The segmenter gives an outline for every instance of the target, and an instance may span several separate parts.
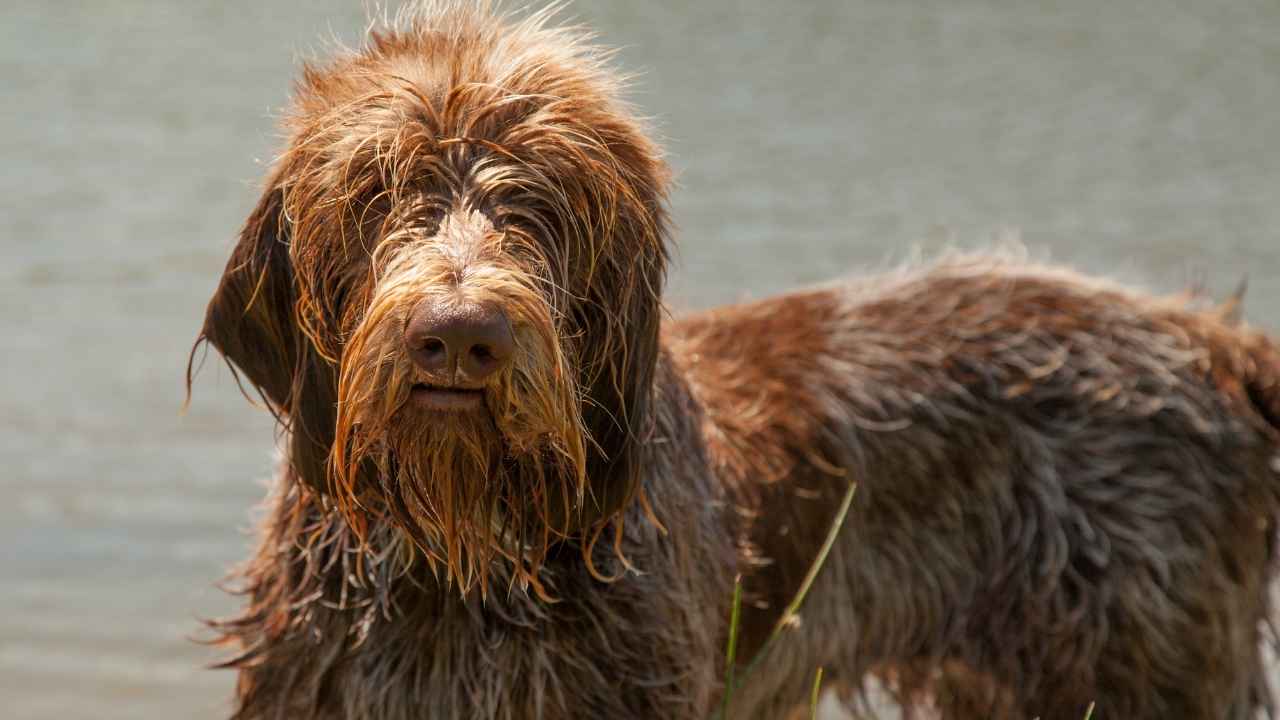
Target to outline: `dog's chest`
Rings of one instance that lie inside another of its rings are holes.
[[[416,604],[408,604],[404,593],[396,597],[400,612],[352,626],[354,640],[343,661],[334,664],[329,685],[339,698],[360,700],[362,707],[347,706],[345,718],[523,718],[682,717],[707,700],[689,695],[688,677],[705,669],[693,666],[693,658],[706,654],[689,645],[701,634],[690,628],[672,627],[682,616],[659,599],[630,588],[597,587],[551,604],[529,597],[463,601],[448,594],[426,599],[416,587]]]

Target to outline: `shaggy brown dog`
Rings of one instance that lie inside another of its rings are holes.
[[[851,687],[878,671],[910,702],[955,717],[1079,718],[1091,700],[1106,718],[1242,718],[1270,702],[1258,651],[1280,484],[1280,358],[1266,338],[1183,300],[1152,299],[1065,272],[1007,260],[956,259],[870,281],[840,284],[663,324],[661,299],[669,245],[664,205],[669,175],[654,145],[618,96],[619,82],[579,33],[467,6],[425,7],[325,66],[306,68],[287,120],[288,148],[275,163],[209,307],[202,335],[236,365],[279,419],[288,446],[254,558],[240,571],[248,609],[217,626],[239,653],[238,718],[707,718],[717,701],[734,574],[745,577],[740,659],[756,654],[807,570],[849,483],[860,483],[855,505],[802,612],[736,692],[729,716],[774,718],[804,698],[817,666]]]

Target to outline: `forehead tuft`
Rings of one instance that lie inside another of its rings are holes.
[[[412,105],[430,105],[436,111],[444,109],[460,93],[529,100],[538,104],[577,102],[603,112],[628,115],[620,97],[625,82],[609,65],[610,52],[594,45],[584,28],[550,26],[554,9],[520,16],[498,12],[487,3],[477,2],[417,2],[391,20],[374,25],[363,47],[341,50],[328,62],[307,65],[296,88],[294,116],[313,116],[366,103],[373,108],[385,105],[377,101],[387,95],[397,100],[401,110],[412,113]]]

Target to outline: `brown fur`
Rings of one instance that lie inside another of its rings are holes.
[[[818,665],[848,688],[879,672],[911,706],[953,717],[1080,717],[1091,700],[1109,717],[1243,718],[1271,701],[1258,654],[1280,486],[1280,357],[1267,338],[1187,299],[1154,299],[1069,273],[1002,258],[952,258],[934,266],[718,310],[659,327],[668,244],[664,206],[669,175],[655,147],[618,96],[619,82],[579,31],[547,28],[545,13],[516,21],[479,6],[425,5],[328,64],[306,68],[286,123],[289,136],[212,299],[202,332],[261,393],[289,441],[255,555],[237,574],[249,604],[240,616],[216,623],[239,671],[237,718],[706,718],[717,700],[733,575],[745,577],[741,660],[756,654],[810,565],[848,483],[860,484],[853,510],[801,614],[735,694],[731,717],[777,718],[803,698]],[[518,356],[486,389],[483,415],[433,415],[405,402],[418,375],[399,342],[409,309],[427,297],[499,306],[511,320]]]

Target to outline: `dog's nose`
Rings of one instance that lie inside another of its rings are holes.
[[[446,386],[480,384],[509,364],[514,350],[514,341],[508,319],[501,311],[491,306],[472,303],[442,303],[428,298],[415,307],[405,330],[405,342],[412,360],[436,382]]]

